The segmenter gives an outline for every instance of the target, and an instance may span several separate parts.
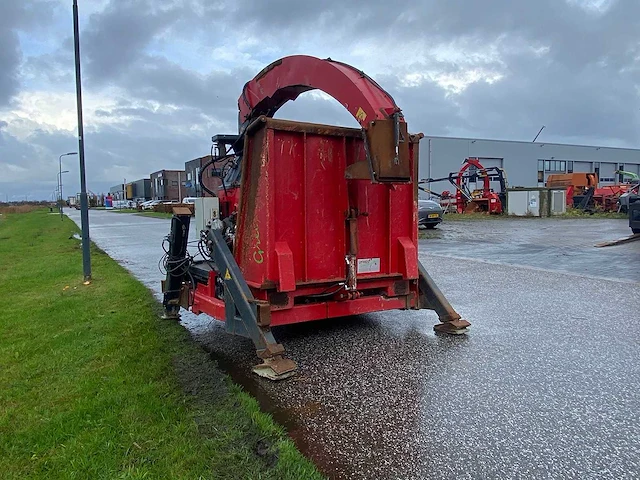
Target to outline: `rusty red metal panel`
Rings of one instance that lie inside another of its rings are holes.
[[[416,245],[414,184],[374,184],[367,180],[345,180],[346,166],[365,159],[361,134],[359,130],[306,124],[270,119],[247,136],[248,154],[243,172],[243,184],[248,186],[241,201],[236,257],[250,285],[275,286],[278,281],[278,264],[273,251],[273,242],[285,241],[292,250],[296,283],[337,281],[345,277],[344,257],[347,253],[348,233],[345,226],[346,215],[351,207],[357,210],[358,257],[361,277],[387,275],[405,272],[398,262],[398,238],[407,237]]]
[[[354,299],[334,298],[328,300],[324,306],[295,304],[294,298],[318,295],[344,282],[347,276],[346,255],[356,255],[358,293],[368,289],[384,293],[385,297],[396,297],[396,282],[401,279],[415,279],[417,261],[416,192],[414,183],[373,184],[369,179],[348,179],[345,175],[348,166],[366,159],[361,130],[262,118],[246,134],[242,176],[242,196],[239,203],[238,224],[234,255],[255,297],[261,300],[274,298],[280,302],[274,310],[273,323],[289,322],[292,317],[282,312],[294,310],[299,313],[298,322],[337,315],[390,308],[406,308],[408,298],[414,298],[418,287],[412,285],[392,302],[388,302],[379,294]],[[412,144],[408,147],[411,172],[416,171]],[[274,292],[286,293],[287,297],[273,297]]]
[[[295,283],[295,278],[293,258],[293,254],[286,241],[275,241],[275,251],[277,259],[278,271],[278,292],[287,292],[294,291],[296,286]]]
[[[414,308],[416,302],[414,294],[408,297],[403,297],[385,298],[378,296],[365,297],[354,300],[341,302],[327,302],[318,304],[306,305],[299,305],[287,310],[272,310],[271,326],[277,326],[303,322],[316,320],[322,318],[333,318],[360,314],[377,311],[392,310],[410,308]]]
[[[345,279],[346,230],[345,225],[345,214],[349,207],[344,176],[346,161],[344,154],[343,141],[340,136],[334,136],[310,134],[306,136],[304,160],[306,193],[305,200],[306,247],[307,281],[340,281]]]

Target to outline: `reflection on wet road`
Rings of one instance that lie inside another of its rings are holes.
[[[493,217],[488,220],[455,220],[447,222],[437,229],[421,231],[422,244],[429,253],[457,258],[465,258],[492,263],[499,263],[564,272],[615,280],[640,282],[640,243],[633,243],[600,249],[593,247],[596,243],[621,238],[632,234],[626,220],[592,219],[572,219],[497,218]]]
[[[456,309],[473,324],[467,337],[436,337],[431,328],[438,321],[432,312],[390,312],[282,327],[273,331],[302,372],[295,380],[273,383],[247,373],[256,360],[251,341],[226,335],[221,324],[202,316],[184,315],[183,322],[231,375],[259,398],[263,406],[287,426],[298,444],[328,475],[339,478],[632,478],[640,472],[640,382],[638,322],[640,318],[639,243],[595,250],[593,243],[628,235],[623,221],[595,220],[504,220],[445,223],[420,244],[420,257]],[[168,232],[169,221],[105,212],[91,211],[92,239],[157,293],[161,276],[157,269],[161,239]]]

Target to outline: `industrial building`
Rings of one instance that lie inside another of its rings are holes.
[[[212,159],[211,155],[201,157],[185,162],[185,170],[186,178],[185,189],[186,191],[185,196],[196,197],[210,196],[202,187],[199,180],[200,173],[205,165]],[[208,168],[202,178],[202,181],[208,189],[215,192],[221,184],[221,180],[219,176],[214,176],[214,172],[219,171],[222,165],[217,163]]]
[[[179,201],[186,196],[186,176],[184,170],[161,170],[151,174],[150,177],[152,198],[156,200]]]
[[[420,156],[419,175],[420,179],[446,177],[449,173],[458,171],[465,158],[474,157],[478,158],[484,167],[497,166],[505,170],[510,187],[543,187],[548,175],[556,173],[593,172],[598,174],[601,186],[610,185],[622,182],[622,175],[616,175],[616,169],[640,174],[640,150],[623,148],[560,144],[540,142],[527,142],[481,139],[427,136],[420,142]],[[434,191],[451,190],[451,186],[445,182],[429,186]]]
[[[125,184],[121,183],[114,186],[110,187],[109,191],[109,195],[111,196],[113,200],[117,201],[121,200],[125,200]]]
[[[144,201],[152,199],[151,185],[151,181],[147,178],[143,178],[126,184],[126,200],[133,200],[141,202]]]
[[[139,201],[151,200],[151,183],[150,179],[140,179],[132,182],[115,185],[109,189],[109,193],[113,200],[118,201],[124,200]]]

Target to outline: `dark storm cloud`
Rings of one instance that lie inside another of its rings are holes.
[[[212,113],[225,118],[233,117],[237,112],[237,100],[245,82],[256,74],[250,69],[242,68],[228,72],[215,70],[205,75],[185,69],[177,64],[159,56],[145,56],[140,62],[130,67],[127,75],[123,77],[120,85],[125,87],[134,97],[177,105],[183,105],[200,108],[203,112]]]
[[[558,63],[544,65],[544,59],[525,61],[514,58],[509,61],[518,74],[492,85],[480,82],[472,85],[458,97],[462,114],[469,122],[468,131],[474,135],[525,140],[531,140],[542,124],[546,125],[544,137],[549,140],[548,135],[553,135],[555,140],[588,143],[606,143],[621,146],[627,145],[632,146],[637,139],[640,123],[638,112],[639,104],[633,76],[619,74],[613,75],[594,64],[582,68],[579,75],[575,75],[564,66]]]
[[[412,125],[430,133],[516,139],[531,139],[542,124],[548,125],[545,133],[562,142],[563,137],[588,143],[598,142],[633,145],[637,142],[640,124],[638,95],[640,47],[637,34],[640,29],[640,2],[613,1],[603,13],[596,8],[582,8],[578,2],[497,0],[490,3],[453,0],[447,2],[427,1],[402,8],[388,2],[373,7],[370,2],[358,1],[336,4],[332,12],[324,14],[315,7],[301,10],[294,17],[285,13],[297,2],[277,1],[261,8],[239,8],[236,20],[248,30],[259,26],[262,33],[277,39],[308,31],[316,25],[324,26],[336,23],[337,27],[327,30],[327,42],[346,42],[363,38],[375,43],[394,39],[400,52],[404,41],[411,40],[411,53],[424,54],[434,47],[455,48],[462,46],[474,54],[449,61],[427,54],[428,62],[412,65],[414,71],[434,70],[444,73],[461,72],[470,68],[480,68],[501,76],[493,83],[478,81],[462,92],[443,97],[444,91],[428,79],[417,87],[405,87],[398,83],[392,74],[377,78],[386,88],[394,92],[399,103],[413,120]],[[374,45],[370,53],[375,59],[376,50]],[[286,30],[280,24],[288,21]]]
[[[14,1],[2,1],[0,7],[0,106],[6,105],[12,96],[19,91],[19,75],[18,68],[22,58],[22,54],[19,42],[18,32],[40,22],[48,13],[52,7],[51,2],[37,1],[29,3]]]
[[[0,76],[0,105],[7,104],[10,98],[17,92],[19,84],[17,77],[17,70],[20,60],[20,52],[18,40],[16,33],[7,29],[0,29],[0,44],[2,47],[0,50],[0,71],[3,72]]]
[[[87,71],[91,80],[97,83],[109,81],[125,72],[128,67],[133,66],[138,62],[145,62],[146,57],[144,50],[151,42],[164,34],[172,32],[184,38],[189,37],[193,31],[204,31],[208,25],[207,16],[217,12],[219,8],[216,3],[203,0],[187,0],[180,2],[172,0],[112,0],[103,12],[94,14],[90,17],[88,26],[82,34],[83,44],[83,52],[88,60]]]
[[[547,126],[541,138],[548,141],[637,146],[640,123],[638,88],[640,81],[640,2],[614,0],[604,3],[607,9],[583,8],[589,0],[496,0],[486,3],[470,0],[424,1],[407,4],[367,0],[311,2],[288,0],[215,2],[200,0],[111,0],[104,10],[91,16],[82,31],[82,50],[86,60],[85,96],[99,95],[104,87],[117,86],[118,99],[95,114],[100,121],[87,127],[87,160],[92,178],[102,185],[117,183],[122,168],[139,177],[158,168],[180,165],[184,160],[207,153],[210,134],[235,131],[238,97],[244,83],[257,73],[256,62],[266,64],[285,54],[306,53],[346,61],[367,70],[395,99],[404,112],[411,131],[425,134],[531,140],[542,124]],[[0,62],[6,73],[0,77],[0,106],[19,90],[20,50],[15,24],[26,28],[33,19],[31,3],[0,2]],[[337,102],[324,100],[308,93],[284,106],[278,117],[355,126],[355,122]],[[68,36],[56,53],[26,57],[21,73],[44,79],[54,85],[68,85],[73,80],[68,67],[72,52]],[[7,134],[1,127],[3,155],[9,149],[24,162],[45,152],[52,158],[75,138],[64,133],[36,132],[28,138],[28,146]],[[175,55],[181,40],[209,52],[229,44],[229,60],[223,61],[204,55],[197,72]],[[447,89],[441,83],[443,79],[475,79],[462,89]],[[250,58],[252,67],[245,66],[240,58]]]
[[[112,1],[104,11],[91,16],[87,29],[82,33],[83,51],[88,60],[87,71],[94,81],[108,80],[116,76],[133,63],[142,55],[143,50],[154,37],[169,26],[175,18],[174,8],[165,9],[160,6],[168,2],[156,2],[160,4],[154,9],[154,2],[142,1],[138,2]]]
[[[122,110],[128,115],[134,114],[138,116],[129,126],[117,125],[103,125],[98,129],[90,128],[85,131],[85,143],[88,189],[96,193],[107,192],[110,187],[123,181],[121,174],[129,181],[145,178],[153,171],[165,168],[183,169],[185,160],[209,154],[209,141],[207,136],[195,132],[176,134],[180,125],[196,114],[191,111],[178,111],[171,114],[146,113],[144,108],[127,107],[123,105]],[[0,129],[0,169],[29,169],[29,183],[0,183],[0,196],[3,201],[6,195],[17,200],[28,194],[30,198],[49,199],[56,185],[59,153],[75,149],[77,142],[74,134],[36,130],[24,140],[20,140]],[[65,191],[71,194],[79,190],[77,157],[63,158],[63,169],[71,170],[65,177]],[[147,120],[153,115],[153,123]]]

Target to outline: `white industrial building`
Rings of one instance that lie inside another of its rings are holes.
[[[503,168],[506,173],[509,187],[534,187],[543,186],[549,174],[557,173],[594,172],[598,174],[601,186],[622,182],[622,176],[614,174],[617,169],[640,174],[640,150],[634,149],[560,144],[540,142],[525,142],[464,138],[427,136],[420,143],[419,179],[446,177],[451,172],[457,172],[465,158],[477,157],[485,167],[495,166]],[[445,182],[438,184],[431,184],[431,189],[436,192],[451,190],[451,185]]]

